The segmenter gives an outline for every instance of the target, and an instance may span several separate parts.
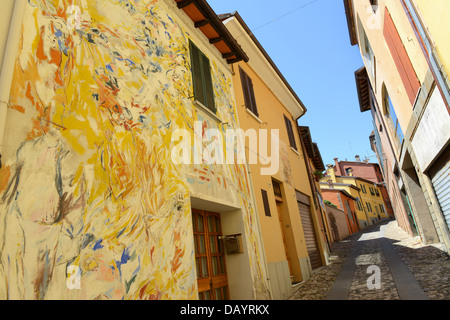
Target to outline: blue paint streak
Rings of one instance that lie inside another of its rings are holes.
[[[103,240],[104,239],[99,239],[94,246],[93,249],[95,251],[99,249],[103,248],[103,244],[102,246],[101,243]]]
[[[128,250],[129,249],[125,249],[122,254],[120,262],[120,264],[126,264],[130,258],[130,256]]]

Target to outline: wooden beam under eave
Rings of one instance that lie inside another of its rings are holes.
[[[210,24],[210,21],[207,19],[199,21],[198,21],[194,23],[195,28],[200,28],[208,24]]]
[[[237,59],[233,59],[227,60],[227,63],[230,64],[236,63],[241,61],[242,59],[235,58]]]
[[[226,53],[222,54],[222,58],[225,59],[232,58],[230,57],[235,57],[238,55],[234,52],[228,52],[230,53]]]
[[[193,3],[193,0],[183,0],[179,2],[177,2],[177,7],[180,9],[182,9]]]
[[[214,38],[213,38],[209,40],[210,44],[214,44],[219,42],[225,39],[221,36],[220,37]]]

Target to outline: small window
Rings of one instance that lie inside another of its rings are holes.
[[[361,190],[363,193],[367,193],[365,186],[361,184],[360,187],[361,185]]]
[[[214,99],[214,92],[211,73],[210,62],[208,58],[200,51],[201,50],[190,41],[191,64],[193,80],[194,94],[194,99],[202,104],[207,108],[214,113],[216,113],[216,109]]]
[[[274,192],[274,195],[280,198],[282,198],[281,186],[280,185],[277,181],[273,180],[272,179],[272,184]]]
[[[294,132],[291,121],[289,119],[285,114],[284,116],[286,127],[288,134],[290,145],[293,149],[297,150],[296,142],[295,139]]]
[[[358,199],[357,202],[357,206],[360,211],[364,211],[363,207],[360,201]]]
[[[256,104],[256,101],[253,86],[252,80],[239,66],[241,79],[245,103],[246,108],[254,114],[254,115],[259,116]]]
[[[271,217],[270,207],[268,197],[267,191],[262,189],[261,190],[262,196],[264,207],[265,215],[269,217]]]

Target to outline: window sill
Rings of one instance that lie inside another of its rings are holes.
[[[211,118],[218,122],[219,123],[223,123],[222,121],[215,113],[205,106],[200,102],[198,100],[194,100],[193,104],[205,113]]]
[[[257,121],[258,121],[261,125],[262,121],[260,118],[247,108],[245,108],[246,112]]]
[[[300,155],[300,154],[297,150],[292,147],[290,147],[292,151],[298,155],[299,157]]]

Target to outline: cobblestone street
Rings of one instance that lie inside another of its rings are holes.
[[[411,237],[398,226],[396,220],[386,223],[374,226],[350,236],[342,241],[334,244],[330,256],[330,264],[316,270],[312,278],[297,287],[290,300],[324,300],[328,299],[361,300],[408,300],[412,299],[425,300],[450,300],[450,258],[447,253],[432,245],[424,246],[421,242],[419,237]],[[375,266],[379,268],[380,280],[380,288],[368,289],[368,280],[373,273],[367,271],[370,266]],[[346,286],[340,279],[345,278],[346,272],[348,280]],[[399,258],[395,263],[392,257]],[[354,270],[348,270],[353,265]],[[413,295],[415,289],[418,295]],[[392,253],[387,249],[393,248]],[[409,273],[411,278],[406,278]]]

